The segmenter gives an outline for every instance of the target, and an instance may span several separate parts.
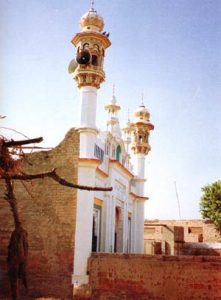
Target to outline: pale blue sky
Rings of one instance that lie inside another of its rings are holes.
[[[113,82],[116,86],[116,97],[123,110],[119,114],[122,126],[126,120],[128,106],[132,114],[140,102],[141,94],[144,93],[144,101],[151,114],[151,121],[156,126],[151,135],[152,150],[147,159],[146,171],[148,179],[146,193],[150,198],[146,206],[146,218],[179,218],[174,185],[176,180],[180,202],[182,218],[196,218],[200,217],[198,204],[202,186],[220,178],[221,166],[221,102],[220,98],[221,76],[221,0],[97,0],[94,5],[105,21],[105,31],[109,32],[112,45],[106,52],[105,65],[106,81],[98,92],[98,113],[97,124],[99,128],[105,128],[106,116],[103,106],[110,100]],[[77,125],[79,97],[76,85],[67,72],[69,61],[75,57],[75,50],[70,41],[72,37],[79,29],[79,19],[89,8],[89,0],[76,1],[72,0],[61,1],[55,0],[1,0],[0,5],[1,60],[0,65],[1,78],[0,85],[0,115],[6,115],[7,119],[1,120],[1,126],[11,127],[31,137],[44,136],[45,146],[54,146],[62,140],[68,129]],[[9,137],[16,138],[12,132],[1,131]]]

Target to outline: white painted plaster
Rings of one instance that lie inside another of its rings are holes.
[[[90,191],[80,190],[78,188],[77,197],[77,206],[76,223],[75,242],[74,265],[74,278],[78,278],[78,281],[82,280],[86,280],[85,277],[87,269],[87,261],[91,254],[92,240],[92,232],[93,216],[94,196],[94,192]],[[88,166],[90,167],[79,167],[78,178],[78,183],[85,185],[93,186],[95,181],[95,171],[96,167]]]
[[[84,86],[80,88],[80,122],[79,127],[97,128],[96,127],[96,116],[97,96],[97,89],[94,87],[88,86]]]

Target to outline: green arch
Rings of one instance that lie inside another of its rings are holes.
[[[121,148],[120,145],[118,145],[116,151],[116,160],[119,161],[120,161],[121,152]]]

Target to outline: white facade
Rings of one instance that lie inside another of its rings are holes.
[[[128,123],[126,130],[121,130],[117,113],[120,109],[113,91],[113,97],[104,109],[108,112],[107,125],[107,131],[98,132],[96,124],[97,90],[104,79],[103,65],[104,51],[110,44],[109,38],[100,31],[104,25],[103,20],[92,7],[81,19],[81,31],[72,40],[77,49],[78,61],[78,67],[72,74],[73,78],[77,81],[80,92],[80,123],[78,127],[80,135],[80,155],[79,162],[78,183],[82,185],[106,187],[112,187],[113,191],[101,191],[91,192],[78,190],[77,199],[77,207],[76,226],[73,282],[76,287],[87,282],[87,260],[90,256],[92,251],[107,252],[144,253],[143,239],[144,217],[144,203],[148,198],[144,196],[145,157],[150,148],[148,142],[149,130],[153,125],[149,123],[149,114],[143,104],[137,109],[134,123]],[[96,60],[96,65],[93,65],[93,56],[97,56]],[[136,162],[132,167],[131,158]],[[132,140],[133,148],[129,147]],[[86,64],[85,62],[89,58]]]

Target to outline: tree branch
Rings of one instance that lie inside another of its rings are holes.
[[[55,181],[62,185],[72,188],[81,189],[79,190],[98,191],[112,191],[112,187],[99,187],[85,186],[71,183],[62,178],[56,173],[56,169],[52,169],[54,170],[48,172],[37,174],[32,174],[34,175],[24,173],[17,175],[7,175],[9,174],[2,175],[1,174],[0,179],[4,179],[23,180],[27,180],[42,179],[47,177],[51,178]]]
[[[35,143],[39,143],[43,141],[43,138],[41,137],[37,138],[31,139],[26,140],[14,141],[3,142],[2,146],[7,147],[19,146],[29,144]]]

